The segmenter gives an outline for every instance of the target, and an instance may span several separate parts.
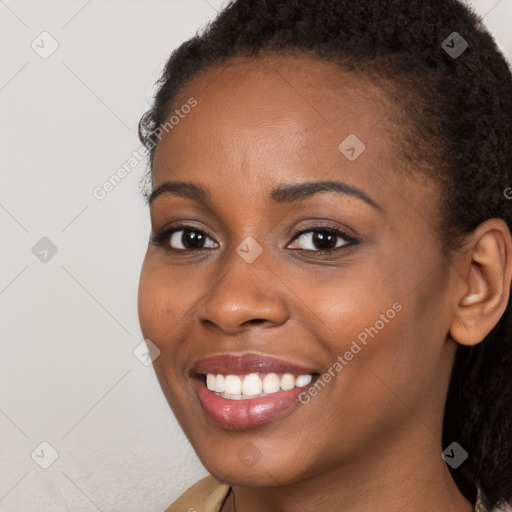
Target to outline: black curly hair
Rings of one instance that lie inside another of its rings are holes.
[[[382,84],[411,129],[400,129],[399,149],[404,162],[434,179],[441,185],[441,238],[446,255],[460,247],[466,235],[488,218],[503,218],[511,229],[510,205],[504,192],[512,183],[512,77],[509,66],[479,17],[470,8],[455,0],[236,0],[227,5],[211,23],[172,53],[158,82],[153,105],[139,121],[139,137],[150,154],[150,168],[145,183],[150,182],[157,130],[172,110],[180,93],[194,77],[210,68],[227,64],[235,57],[255,58],[268,55],[303,55],[337,64],[345,71],[357,73]],[[450,468],[452,476],[464,495],[475,502],[477,485],[481,488],[491,507],[512,502],[512,314],[510,302],[495,328],[482,342],[473,347],[458,345],[444,412],[443,447],[456,440],[470,455],[457,470]],[[469,45],[461,55],[449,54],[442,42],[454,47],[454,31]]]

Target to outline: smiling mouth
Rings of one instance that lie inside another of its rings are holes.
[[[271,421],[298,405],[300,396],[320,375],[318,368],[308,367],[265,355],[252,353],[240,354],[221,354],[196,361],[190,368],[189,373],[194,383],[197,397],[202,410],[212,422],[224,428],[239,430],[251,428]]]
[[[236,374],[209,373],[201,375],[204,385],[216,395],[222,398],[230,400],[239,400],[260,398],[284,391],[289,391],[295,388],[306,388],[318,374],[314,373],[310,374],[294,375],[290,373],[276,373],[272,372],[268,373],[255,372],[246,374]]]
[[[251,373],[246,375],[222,374],[197,374],[194,379],[197,396],[202,409],[209,419],[222,428],[230,430],[245,430],[265,424],[282,417],[286,413],[297,407],[300,403],[300,395],[306,391],[316,380],[321,374],[301,374],[296,376],[292,374],[266,373]],[[224,391],[215,391],[222,388]]]

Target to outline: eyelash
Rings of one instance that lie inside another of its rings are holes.
[[[196,232],[209,238],[217,243],[208,233],[192,225],[183,224],[168,228],[164,228],[150,237],[150,243],[158,247],[162,247],[166,250],[178,253],[204,252],[212,249],[208,248],[198,249],[176,249],[171,247],[169,243],[170,238],[175,232],[185,230]],[[328,233],[343,239],[346,243],[341,246],[330,249],[322,250],[292,249],[293,250],[300,250],[307,253],[324,254],[331,254],[338,251],[359,243],[358,240],[339,229],[319,224],[307,227],[295,233],[292,239],[287,245],[292,243],[305,233],[318,232]]]

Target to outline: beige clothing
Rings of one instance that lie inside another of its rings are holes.
[[[207,476],[193,485],[187,490],[172,504],[167,508],[165,512],[220,512],[222,506],[230,491],[231,487],[227,485],[219,483],[213,476]],[[488,507],[486,500],[479,488],[475,508],[475,512],[498,512],[497,508],[491,511]]]
[[[211,476],[207,476],[193,485],[182,494],[165,512],[219,512],[231,488],[227,485],[221,484]]]

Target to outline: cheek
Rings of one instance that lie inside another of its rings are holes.
[[[338,276],[332,275],[320,280],[306,283],[301,291],[301,300],[296,302],[297,306],[302,303],[306,305],[298,314],[304,319],[309,319],[310,326],[314,326],[314,332],[318,340],[324,343],[332,357],[336,357],[350,350],[354,340],[363,348],[370,345],[370,340],[385,337],[390,330],[390,325],[396,322],[403,307],[400,301],[400,285],[396,283],[385,283],[382,277],[372,275],[369,268],[362,271],[347,273],[340,272]]]
[[[138,292],[138,313],[140,326],[144,337],[152,340],[161,349],[161,340],[165,338],[163,335],[167,327],[165,319],[173,318],[175,313],[176,304],[174,298],[174,294],[169,292],[169,284],[164,272],[151,262],[150,258],[146,257],[141,270]]]
[[[369,267],[357,275],[346,273],[337,286],[333,286],[333,278],[308,287],[309,298],[302,314],[314,322],[317,338],[329,356],[326,367],[335,377],[326,376],[335,386],[327,385],[336,396],[332,398],[346,405],[349,410],[359,410],[362,403],[368,404],[376,415],[390,417],[389,413],[393,410],[395,415],[407,414],[407,409],[401,401],[407,404],[420,404],[432,381],[441,353],[443,343],[442,328],[435,321],[441,304],[431,297],[440,297],[437,283],[446,282],[446,276],[440,275],[418,287],[420,279],[413,277],[424,274],[403,271],[384,275],[381,266]],[[389,265],[391,269],[401,267]],[[333,407],[332,414],[337,415]]]
[[[138,295],[138,313],[139,321],[144,338],[151,338],[149,334],[151,327],[154,323],[152,319],[153,305],[158,295],[158,290],[151,285],[151,273],[148,268],[148,261],[147,256],[143,263],[139,280]]]
[[[175,365],[179,360],[179,345],[182,334],[178,330],[180,323],[178,319],[183,317],[183,304],[181,292],[172,286],[173,280],[163,266],[156,264],[151,257],[146,257],[142,266],[139,282],[138,295],[138,313],[141,330],[144,338],[152,341],[160,351],[160,355],[153,361],[153,366],[163,391],[172,409],[181,423],[183,414],[177,406],[177,397],[183,393],[182,386],[176,386],[171,389],[168,382],[179,382],[178,371],[179,365]]]
[[[165,363],[167,371],[180,371],[181,365],[187,354],[187,350],[182,350],[184,344],[189,344],[194,315],[197,314],[196,306],[207,291],[207,287],[202,284],[201,274],[197,272],[190,272],[186,273],[184,269],[173,269],[154,254],[148,254],[145,259],[140,274],[138,293],[138,314],[140,327],[144,338],[151,340],[161,350],[160,365]]]
[[[390,309],[385,302],[380,308],[377,303],[373,310],[364,315],[365,319],[358,315],[356,308],[353,312],[359,324],[356,328],[351,330],[344,344],[344,360],[340,383],[336,391],[338,398],[343,401],[347,410],[359,411],[357,421],[360,431],[368,429],[368,425],[378,425],[382,432],[392,433],[397,425],[406,424],[415,416],[429,418],[439,404],[443,394],[442,383],[446,377],[440,369],[443,347],[443,335],[425,321],[425,310],[420,307],[423,301],[415,294],[400,297],[393,303]],[[367,322],[361,328],[360,320]],[[339,410],[335,417],[340,417]],[[340,330],[345,328],[340,324]]]

